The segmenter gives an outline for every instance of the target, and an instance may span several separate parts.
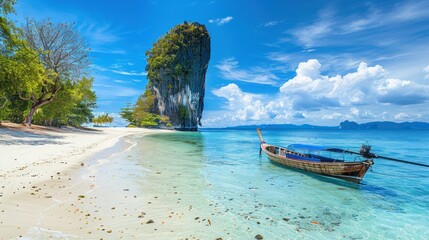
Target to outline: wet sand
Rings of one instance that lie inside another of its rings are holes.
[[[8,124],[0,129],[0,239],[14,239],[19,238],[28,239],[128,239],[133,237],[136,232],[142,228],[146,231],[157,231],[150,227],[150,221],[139,208],[143,197],[133,193],[137,186],[132,187],[132,182],[127,183],[127,179],[123,177],[118,181],[114,181],[116,172],[125,166],[118,163],[104,164],[116,153],[126,151],[133,146],[131,142],[124,141],[123,137],[135,134],[146,134],[164,132],[160,130],[155,130],[128,128],[103,128],[99,131],[93,131],[73,129],[61,129],[37,127],[23,129],[17,125]],[[142,221],[129,221],[130,215]],[[111,166],[118,168],[110,171]]]

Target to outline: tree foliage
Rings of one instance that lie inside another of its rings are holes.
[[[150,90],[146,90],[145,93],[140,96],[134,106],[129,105],[121,110],[120,116],[130,122],[133,126],[144,127],[155,127],[162,126],[171,127],[171,124],[167,116],[161,116],[155,113],[154,112],[154,104],[155,98]]]
[[[88,49],[80,36],[74,28],[74,24],[66,23],[53,23],[48,20],[38,21],[28,19],[22,28],[16,27],[13,22],[8,19],[8,14],[14,12],[13,6],[16,0],[0,0],[0,120],[6,120],[14,122],[24,122],[30,125],[35,115],[34,122],[49,125],[61,125],[65,124],[80,125],[91,121],[92,116],[92,109],[96,107],[95,101],[96,97],[92,89],[93,79],[84,77],[88,59],[87,55]]]
[[[42,84],[43,80],[46,76],[46,71],[43,65],[39,62],[37,52],[31,49],[27,42],[22,37],[22,31],[14,25],[12,21],[8,20],[7,14],[13,11],[13,4],[15,1],[10,0],[8,1],[2,1],[0,5],[0,93],[0,97],[3,101],[0,111],[0,120],[9,120],[14,121],[21,120],[22,116],[17,116],[26,112],[28,105],[24,103],[20,103],[21,99],[19,98],[20,94],[36,90]]]
[[[114,119],[114,118],[108,115],[109,114],[104,114],[102,115],[101,115],[92,119],[92,122],[96,124],[97,125],[103,125],[107,123],[112,123]]]
[[[27,19],[26,23],[23,27],[23,34],[31,49],[37,52],[39,60],[43,65],[47,71],[46,77],[41,85],[33,91],[27,92],[27,96],[22,98],[29,101],[32,105],[25,121],[26,124],[31,124],[32,118],[38,108],[52,101],[66,81],[74,81],[84,74],[83,70],[85,70],[88,63],[88,49],[80,36],[71,23],[53,23],[48,20],[36,21],[33,19]]]
[[[193,23],[191,24],[185,23],[177,25],[173,28],[156,42],[154,43],[152,48],[146,52],[147,60],[147,65],[146,69],[149,81],[160,81],[161,77],[160,74],[161,70],[165,71],[168,75],[175,77],[183,75],[187,76],[187,69],[190,69],[189,63],[183,62],[180,61],[178,54],[180,50],[188,45],[199,42],[201,38],[205,36],[207,32],[204,26]]]
[[[14,8],[13,7],[16,2],[16,0],[0,0],[0,14],[4,14],[6,15],[14,12]]]
[[[96,107],[96,97],[95,92],[90,89],[92,89],[93,79],[91,79],[84,77],[82,79],[76,82],[68,82],[63,84],[62,88],[52,102],[41,107],[41,109],[34,115],[34,122],[39,124],[60,126],[65,125],[79,126],[85,123],[91,122],[93,117],[92,113],[92,109]]]

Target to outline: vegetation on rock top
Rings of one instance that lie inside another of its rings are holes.
[[[177,77],[183,75],[187,75],[190,68],[190,63],[181,61],[178,55],[181,50],[193,44],[199,43],[200,39],[205,37],[207,33],[205,26],[195,23],[190,23],[185,22],[180,24],[171,29],[167,34],[154,43],[152,48],[146,52],[147,60],[147,65],[146,69],[148,78],[150,82],[161,81],[160,70],[164,70],[168,76]]]

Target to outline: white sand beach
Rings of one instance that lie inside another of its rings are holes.
[[[146,134],[158,132],[163,132],[163,130],[153,130],[137,128],[102,128],[97,131],[82,130],[71,128],[62,129],[38,127],[23,128],[15,124],[3,124],[0,131],[0,239],[15,239],[20,238],[29,239],[82,239],[80,232],[85,232],[85,239],[99,238],[104,234],[116,239],[121,236],[109,229],[100,229],[99,225],[94,225],[97,220],[90,217],[90,213],[83,213],[77,204],[85,199],[85,194],[97,187],[95,182],[90,173],[92,165],[96,164],[90,160],[104,150],[111,148],[117,143],[121,137],[134,134]],[[87,219],[81,223],[87,226],[93,225],[94,229],[98,228],[102,234],[94,233],[78,224],[83,218]],[[86,171],[88,178],[76,177],[78,171]],[[104,203],[109,202],[109,199],[93,199],[92,202]],[[79,234],[67,235],[67,232]],[[118,216],[126,213],[117,212]],[[128,146],[120,146],[124,148]]]

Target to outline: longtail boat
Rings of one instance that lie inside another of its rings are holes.
[[[350,153],[355,153],[350,151],[337,148],[332,148],[317,146],[298,144],[294,144],[290,145],[286,148],[268,144],[263,139],[261,130],[258,127],[257,131],[260,141],[260,155],[262,150],[268,157],[272,161],[288,167],[297,169],[313,173],[337,178],[356,183],[360,183],[373,162],[371,155],[377,156],[370,153],[368,149],[361,149],[361,151],[368,151],[369,154],[365,157],[361,158],[355,158],[354,161],[347,161],[342,158],[331,158],[329,153],[339,154]],[[327,156],[323,156],[320,152],[328,152]],[[303,151],[294,150],[299,149]],[[363,155],[360,152],[359,155]]]

